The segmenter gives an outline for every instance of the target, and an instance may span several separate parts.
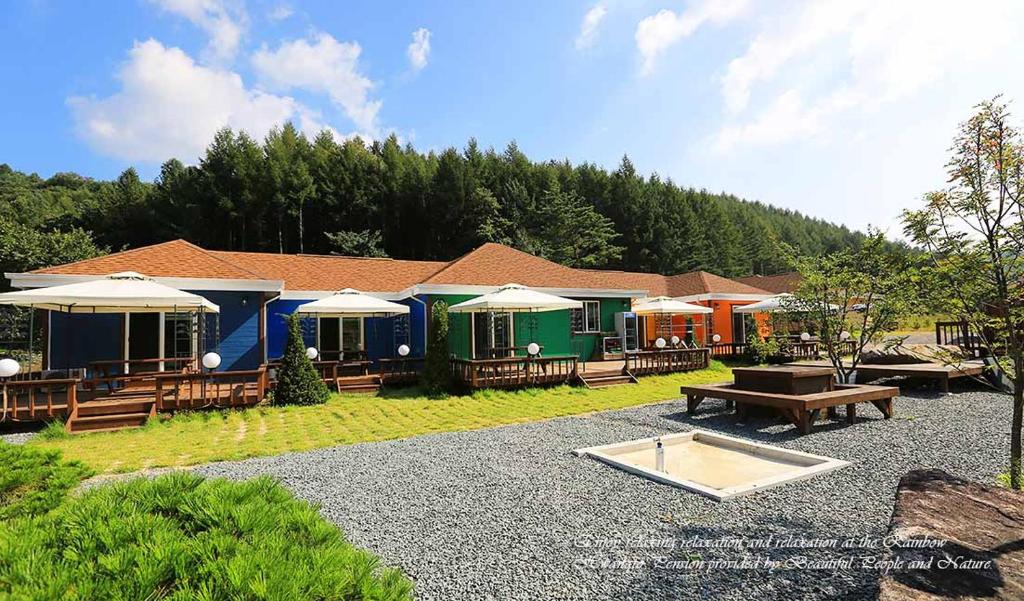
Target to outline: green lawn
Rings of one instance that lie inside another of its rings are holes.
[[[480,391],[472,395],[430,399],[413,390],[398,390],[376,395],[334,395],[325,405],[297,407],[263,407],[246,410],[181,413],[168,420],[152,420],[145,428],[109,433],[84,434],[56,439],[37,439],[29,444],[61,450],[65,458],[79,460],[98,473],[128,472],[147,468],[185,466],[220,460],[232,460],[353,443],[398,439],[429,433],[476,429],[628,407],[679,398],[679,385],[731,381],[731,369],[715,360],[710,368],[701,371],[641,378],[639,384],[590,390],[571,386],[513,391]]]

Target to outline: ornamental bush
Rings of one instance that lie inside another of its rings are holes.
[[[329,396],[329,390],[307,356],[300,325],[301,319],[296,313],[287,317],[288,336],[278,372],[274,398],[274,404],[302,405],[324,404]]]
[[[239,483],[221,479],[206,479],[190,473],[174,473],[152,479],[141,478],[93,489],[44,515],[0,522],[0,598],[50,599],[240,599],[403,600],[411,598],[411,584],[399,571],[380,567],[376,557],[349,544],[339,529],[325,521],[313,506],[298,500],[269,477]]]
[[[448,336],[448,306],[446,302],[440,300],[433,303],[431,310],[431,323],[430,334],[425,359],[423,382],[428,394],[435,395],[445,394],[449,391],[451,378],[450,374]]]
[[[42,515],[60,505],[70,490],[92,472],[78,461],[62,461],[60,451],[40,449],[0,442],[0,492],[0,520],[24,516]]]

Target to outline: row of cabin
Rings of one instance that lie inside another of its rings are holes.
[[[574,269],[498,244],[489,243],[451,261],[422,261],[315,255],[296,255],[206,250],[181,239],[31,272],[5,274],[15,289],[60,285],[127,271],[139,272],[167,285],[206,297],[221,308],[215,328],[205,328],[222,358],[221,370],[248,370],[281,356],[287,335],[286,317],[302,304],[349,288],[409,306],[409,315],[389,318],[330,318],[306,321],[302,329],[307,344],[316,347],[324,360],[359,358],[371,360],[396,356],[399,345],[408,345],[412,357],[424,355],[430,324],[430,307],[439,300],[451,305],[485,294],[511,282],[584,302],[583,308],[542,313],[486,314],[450,314],[449,344],[452,357],[468,359],[523,354],[528,343],[538,343],[544,355],[575,355],[581,360],[612,358],[623,348],[651,348],[658,337],[677,338],[690,344],[708,345],[717,334],[717,343],[744,342],[754,331],[765,335],[766,321],[734,312],[736,307],[762,300],[782,290],[770,280],[732,280],[701,271],[668,276],[624,271]],[[85,366],[94,361],[194,356],[198,344],[193,317],[183,313],[69,314],[49,312],[44,319],[44,369]],[[631,317],[632,304],[642,298],[665,296],[713,308],[710,315]]]

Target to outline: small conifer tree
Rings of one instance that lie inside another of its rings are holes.
[[[449,390],[450,382],[450,371],[448,345],[448,305],[443,301],[436,301],[431,308],[432,318],[430,335],[426,352],[423,382],[429,394],[443,394]]]
[[[274,395],[274,404],[305,405],[324,404],[329,396],[329,391],[307,356],[300,326],[301,319],[296,313],[287,317],[288,327],[288,335],[278,374],[278,380]]]

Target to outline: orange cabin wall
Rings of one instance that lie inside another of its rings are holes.
[[[713,335],[717,333],[722,337],[719,343],[746,342],[742,340],[734,340],[732,322],[733,308],[749,304],[757,301],[690,301],[694,304],[711,307],[714,312],[706,316],[692,316],[676,315],[672,317],[672,330],[678,335],[683,335],[688,317],[702,324],[695,327],[695,337],[698,344],[709,344]],[[643,346],[649,348],[654,346],[654,342],[658,336],[656,316],[642,316],[644,338]],[[758,326],[758,333],[764,337],[771,335],[770,319],[768,314],[755,314],[754,318]]]

